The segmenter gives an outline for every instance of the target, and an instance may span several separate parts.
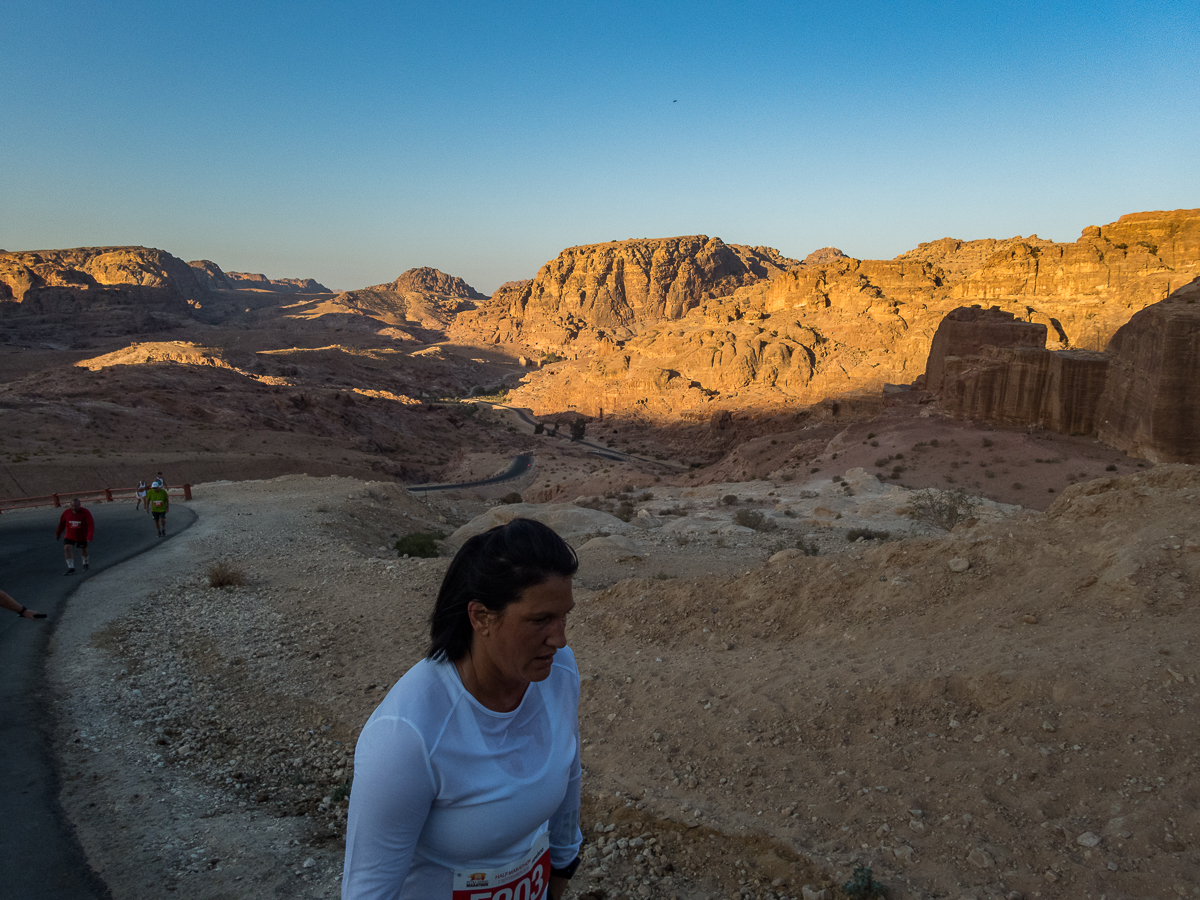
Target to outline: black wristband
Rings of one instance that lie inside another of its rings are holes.
[[[16,612],[19,617],[23,617],[24,612],[26,611],[26,607],[22,605],[20,610]]]
[[[551,866],[550,873],[551,877],[559,878],[569,880],[573,877],[581,864],[581,858],[577,855],[575,859],[565,867],[559,868]]]

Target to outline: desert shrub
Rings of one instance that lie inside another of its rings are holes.
[[[624,522],[629,522],[635,514],[636,510],[632,503],[626,502],[622,502],[616,509],[613,514]]]
[[[978,505],[978,501],[968,495],[961,489],[942,491],[927,489],[915,493],[909,505],[909,514],[919,522],[948,531],[956,525],[972,516]]]
[[[565,358],[554,352],[549,352],[542,357],[541,362],[543,365],[547,365],[563,361]]]
[[[882,467],[886,465],[891,461],[891,457],[884,457],[876,459],[874,465],[877,467]]]
[[[1113,472],[1117,471],[1117,466],[1114,464],[1110,464],[1106,466],[1106,471]]]
[[[939,442],[937,438],[929,440],[929,445],[935,448],[939,447]]]
[[[329,795],[333,803],[338,803],[346,799],[350,796],[352,787],[352,777],[335,786]]]
[[[436,543],[446,537],[442,531],[432,531],[430,532],[412,532],[395,541],[394,548],[400,556],[427,558],[434,558],[440,554]]]
[[[513,490],[499,499],[501,503],[506,505],[523,503],[523,499],[521,494]]]
[[[859,539],[868,540],[876,540],[885,541],[889,536],[889,532],[885,531],[876,531],[865,528],[855,528],[847,531],[847,540],[853,542]]]
[[[648,502],[654,500],[654,495],[649,492],[644,492],[636,498],[638,502]]]
[[[720,501],[722,505],[733,505],[738,502],[738,498],[735,495],[729,494],[722,497]]]
[[[867,438],[868,440],[872,439],[876,436],[874,432],[870,432],[872,433],[868,433]]]
[[[245,574],[241,568],[227,562],[219,562],[210,566],[207,572],[208,580],[210,587],[217,588],[240,586],[244,585],[246,581]]]
[[[886,897],[887,889],[883,884],[874,880],[871,867],[858,866],[854,869],[851,879],[842,886],[843,891],[853,900],[871,900]]]
[[[870,442],[870,446],[874,448],[878,448],[880,443],[876,440],[871,440]]]
[[[796,547],[803,552],[805,556],[815,557],[819,555],[819,547],[816,542],[806,538],[802,538],[797,541]]]
[[[655,580],[670,580],[676,578],[677,576],[663,572],[658,572],[653,576]]]

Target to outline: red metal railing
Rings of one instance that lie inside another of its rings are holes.
[[[118,498],[136,498],[137,488],[134,488],[109,488],[71,492],[34,497],[0,500],[0,511],[49,506],[60,507],[76,498],[83,502],[112,502]],[[168,493],[175,491],[181,492],[185,501],[192,500],[191,483],[177,486],[166,486]]]

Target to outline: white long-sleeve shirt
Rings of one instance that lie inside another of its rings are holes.
[[[517,710],[503,714],[485,708],[464,688],[454,664],[421,660],[398,681],[366,723],[356,746],[354,780],[350,804],[342,889],[342,900],[451,900],[453,873],[499,868],[523,857],[548,833],[552,866],[565,867],[577,856],[582,840],[579,824],[581,766],[578,721],[580,679],[573,653],[568,647],[557,651],[548,678],[530,684]]]

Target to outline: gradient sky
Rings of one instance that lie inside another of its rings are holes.
[[[830,244],[858,258],[889,258],[930,239],[1037,235],[1066,242],[1129,211],[1200,207],[1200,9],[1195,0],[1172,2],[609,2],[266,3],[3,0],[0,59],[0,247],[12,250],[137,243],[271,277],[313,277],[336,289],[389,281],[411,266],[434,265],[489,293],[506,280],[528,278],[565,246],[617,239],[703,233],[734,243],[770,245],[795,258]]]

